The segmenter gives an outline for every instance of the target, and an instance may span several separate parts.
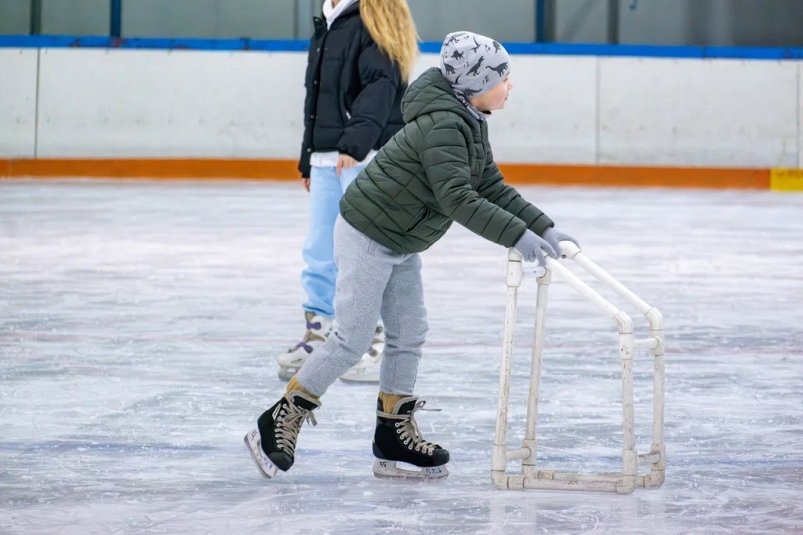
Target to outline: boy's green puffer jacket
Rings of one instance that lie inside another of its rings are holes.
[[[454,221],[487,239],[506,247],[512,247],[528,228],[539,235],[554,224],[544,213],[521,197],[515,189],[503,183],[502,176],[494,162],[488,136],[486,121],[477,120],[457,98],[437,68],[431,68],[411,84],[401,104],[406,125],[379,152],[348,188],[340,203],[341,214],[348,223],[375,241],[399,253],[406,254],[424,251],[442,237]]]

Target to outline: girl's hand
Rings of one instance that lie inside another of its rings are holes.
[[[311,191],[310,190],[310,178],[304,178],[304,176],[301,180],[302,185],[307,192]]]
[[[336,169],[336,175],[339,176],[341,175],[343,169],[351,168],[359,164],[358,163],[357,160],[346,154],[340,153],[338,159]]]

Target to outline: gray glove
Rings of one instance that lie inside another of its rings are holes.
[[[546,240],[559,255],[561,251],[560,249],[559,242],[564,241],[568,241],[574,243],[579,249],[579,244],[573,237],[553,227],[549,227],[543,234],[543,239]]]
[[[525,261],[530,262],[537,261],[538,265],[545,266],[545,261],[544,252],[557,259],[557,254],[553,247],[546,241],[530,230],[526,230],[514,246],[522,255]]]

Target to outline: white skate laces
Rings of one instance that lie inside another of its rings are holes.
[[[393,424],[401,441],[409,450],[424,453],[425,455],[432,456],[437,444],[426,441],[422,437],[413,414],[418,410],[435,411],[439,411],[442,409],[424,408],[426,400],[418,400],[409,414],[400,414],[388,413],[381,411],[377,412],[378,416],[389,419],[400,420]]]
[[[287,404],[280,404],[275,411],[273,416],[276,423],[276,443],[278,447],[294,457],[294,453],[297,439],[301,426],[305,422],[310,422],[313,426],[317,426],[317,422],[312,411],[297,406],[289,399]]]

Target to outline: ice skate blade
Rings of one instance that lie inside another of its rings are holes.
[[[340,380],[346,383],[353,384],[369,384],[371,383],[376,384],[380,382],[379,376],[375,374],[368,374],[356,372],[345,372],[340,378]]]
[[[381,360],[383,355],[381,353],[376,356],[372,357],[367,354],[363,356],[360,362],[340,376],[340,380],[346,383],[373,383],[375,384],[380,382],[379,371]]]
[[[261,437],[258,429],[254,429],[245,435],[244,441],[252,459],[262,474],[267,478],[274,478],[279,469],[265,454],[262,450],[261,445]]]
[[[433,467],[415,467],[406,463],[399,463],[392,461],[380,459],[375,459],[373,466],[373,472],[375,476],[379,478],[402,479],[434,480],[444,478],[448,476],[448,471],[445,465]],[[402,466],[410,466],[416,469],[407,469]]]

